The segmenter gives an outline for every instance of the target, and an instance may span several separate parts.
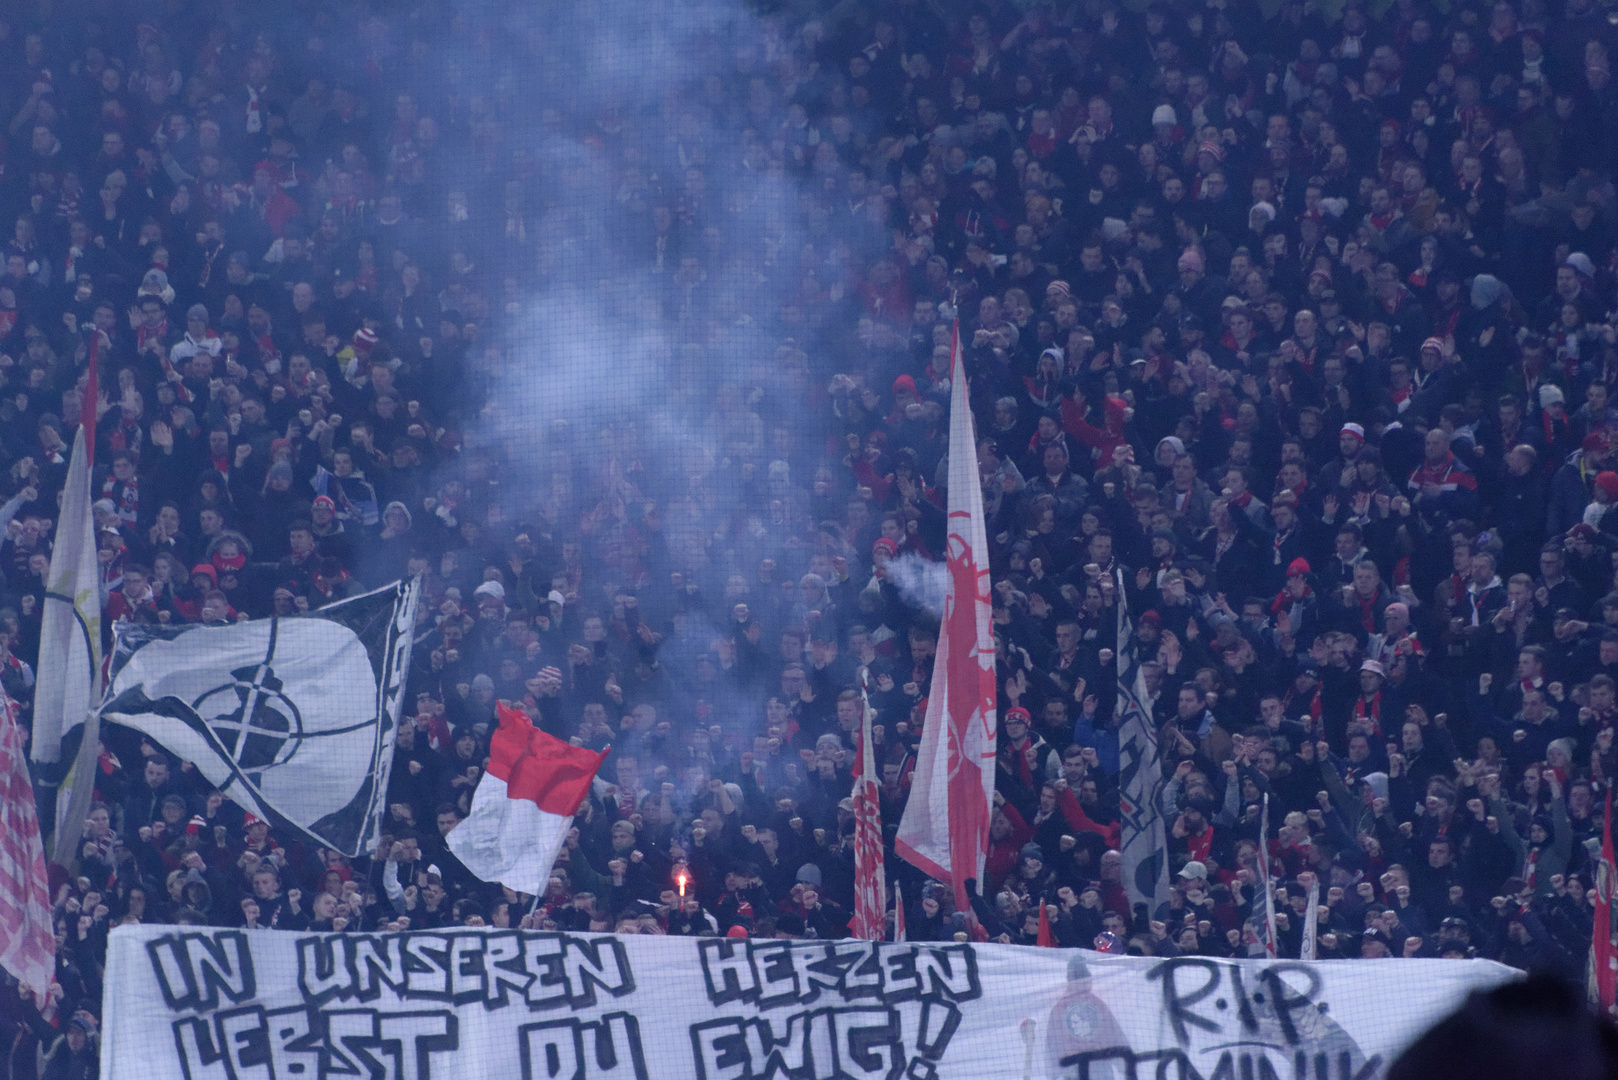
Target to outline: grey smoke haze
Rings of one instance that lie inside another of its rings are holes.
[[[506,343],[508,356],[487,373],[493,393],[472,442],[501,442],[541,502],[559,489],[559,471],[604,468],[606,488],[639,464],[638,492],[661,502],[713,472],[737,477],[736,443],[759,443],[745,413],[760,409],[757,387],[774,385],[802,401],[803,354],[781,346],[787,335],[772,323],[799,280],[795,270],[803,242],[798,180],[764,169],[758,131],[733,79],[719,76],[764,62],[764,27],[738,3],[612,0],[604,5],[533,4],[514,17],[512,32],[525,35],[537,62],[511,75],[510,89],[532,120],[523,136],[543,181],[529,199],[541,287],[508,303],[520,311]],[[655,207],[669,207],[684,247],[659,254],[651,231]],[[726,385],[754,389],[752,399],[715,411]],[[751,464],[760,478],[772,457],[766,435]],[[793,475],[794,487],[808,486],[809,476]],[[799,429],[813,420],[797,411]]]

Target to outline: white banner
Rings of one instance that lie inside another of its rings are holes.
[[[133,925],[114,930],[109,941],[103,1080],[323,1080],[327,1077],[459,1080],[803,1080],[968,1078],[1308,1077],[1312,1080],[1375,1080],[1405,1046],[1472,992],[1510,981],[1520,973],[1488,961],[1390,959],[1317,963],[1138,958],[1000,945],[704,939],[459,929],[387,935],[322,934]]]

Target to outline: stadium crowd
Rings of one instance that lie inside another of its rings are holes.
[[[5,993],[7,1024],[42,1037],[48,1078],[92,1076],[106,934],[122,921],[330,930],[480,924],[686,935],[842,936],[853,904],[851,777],[864,671],[875,717],[890,884],[902,882],[909,939],[1034,942],[1043,900],[1059,943],[1150,954],[1246,955],[1261,949],[1260,861],[1279,879],[1279,953],[1298,955],[1310,882],[1319,884],[1320,957],[1479,956],[1578,975],[1586,955],[1618,704],[1618,438],[1612,5],[1585,0],[1324,7],[1311,0],[1176,2],[799,4],[761,11],[701,43],[666,100],[625,110],[535,96],[535,71],[568,46],[513,4],[293,5],[98,2],[0,13],[0,451],[1,682],[29,716],[52,534],[92,352],[99,362],[94,489],[107,630],[115,620],[211,623],[308,611],[414,573],[426,589],[380,851],[351,861],[244,813],[161,748],[109,727],[77,869],[57,880],[59,1031],[19,993]],[[950,346],[958,311],[988,522],[1002,719],[991,849],[974,921],[892,852],[928,696],[938,624],[925,595],[942,548]],[[549,732],[613,752],[538,905],[472,878],[443,844],[477,787],[498,699],[520,704]],[[651,445],[632,411],[593,427],[551,421],[541,389],[550,358],[523,342],[525,300],[572,274],[620,297],[611,332],[665,331],[696,408],[679,454]],[[1121,884],[1115,658],[1140,649],[1160,729],[1171,897],[1133,910]],[[493,391],[513,368],[534,372],[525,439],[478,440]],[[720,378],[703,366],[743,324],[772,348]],[[749,208],[784,183],[798,217],[761,229]],[[600,239],[588,252],[571,242],[586,191]],[[575,153],[534,153],[538,129]]]

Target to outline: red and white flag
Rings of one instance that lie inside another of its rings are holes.
[[[519,892],[538,896],[545,891],[554,862],[573,824],[574,817],[607,753],[576,747],[534,727],[526,713],[501,703],[497,704],[499,726],[491,740],[489,765],[474,794],[468,817],[446,836],[447,845],[473,874],[486,881],[499,883]]]
[[[949,581],[922,736],[909,799],[898,830],[895,849],[906,860],[953,889],[958,910],[970,912],[966,881],[975,878],[981,895],[995,778],[997,716],[988,555],[976,446],[957,322],[953,346],[948,481],[947,567]]]
[[[54,941],[46,864],[32,787],[16,719],[17,703],[0,689],[0,966],[36,992],[36,1002],[48,989],[54,976]]]
[[[881,815],[872,730],[874,712],[865,695],[862,678],[863,719],[860,740],[857,747],[852,797],[855,817],[854,846],[855,874],[855,903],[851,929],[854,938],[881,942],[885,935],[885,873]]]
[[[1615,855],[1612,830],[1613,796],[1610,788],[1606,794],[1601,857],[1597,865],[1595,876],[1596,895],[1590,968],[1591,997],[1602,1016],[1613,1017],[1618,1000],[1618,931],[1614,918]]]

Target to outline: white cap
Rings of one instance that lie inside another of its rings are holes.
[[[1152,115],[1152,122],[1154,126],[1159,124],[1172,125],[1178,123],[1174,107],[1166,103],[1156,107]]]
[[[474,591],[474,597],[491,596],[503,600],[505,596],[504,587],[498,581],[484,581]]]
[[[565,598],[559,590],[553,590],[548,593],[547,602],[560,606],[565,606]]]

